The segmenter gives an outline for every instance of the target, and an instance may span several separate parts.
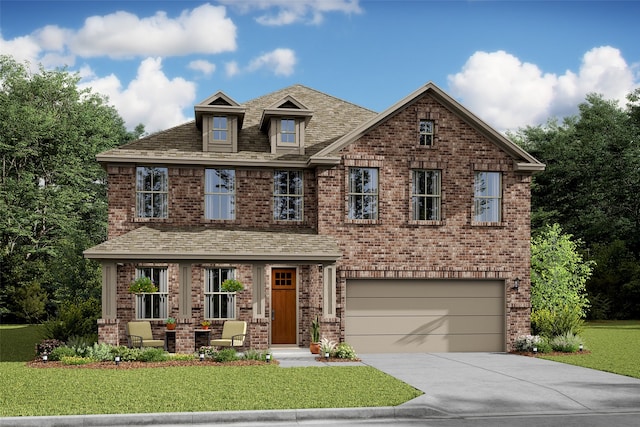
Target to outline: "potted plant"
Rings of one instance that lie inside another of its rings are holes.
[[[243,284],[239,281],[235,279],[226,279],[221,285],[221,291],[224,292],[238,292],[243,290],[244,288]]]
[[[129,293],[150,293],[157,292],[158,288],[154,285],[150,278],[145,276],[142,276],[131,282],[129,289]]]
[[[174,330],[176,327],[176,319],[172,317],[168,317],[165,322],[166,328],[170,330]]]
[[[208,330],[211,324],[209,321],[205,320],[204,319],[201,323],[201,325],[202,329],[207,330]]]
[[[310,350],[312,354],[319,354],[320,348],[320,326],[317,315],[316,317],[311,323],[310,333],[311,337]]]

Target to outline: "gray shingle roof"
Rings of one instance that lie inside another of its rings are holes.
[[[85,257],[96,259],[129,259],[167,261],[171,260],[232,261],[237,262],[246,261],[333,262],[341,256],[341,252],[335,240],[328,236],[304,233],[227,230],[218,230],[206,228],[159,228],[144,226],[90,248],[84,252]]]
[[[246,110],[243,125],[238,137],[238,153],[202,152],[202,132],[196,127],[195,120],[151,135],[97,155],[99,160],[106,161],[113,157],[122,158],[141,158],[173,161],[182,160],[189,162],[224,160],[233,161],[306,161],[311,156],[354,129],[359,125],[376,116],[375,112],[302,85],[294,85],[248,101],[242,105]],[[267,135],[258,128],[263,110],[288,95],[292,96],[314,112],[305,130],[305,154],[271,154]]]

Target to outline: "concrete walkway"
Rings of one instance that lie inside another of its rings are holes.
[[[361,355],[362,362],[345,362],[329,363],[316,361],[307,349],[278,348],[273,350],[274,358],[279,361],[281,367],[368,365],[395,377],[426,393],[398,407],[368,408],[305,409],[298,410],[155,414],[99,415],[56,417],[30,417],[0,418],[0,426],[98,426],[143,425],[165,426],[214,425],[229,423],[295,425],[300,423],[341,420],[345,423],[368,420],[373,423],[398,420],[448,420],[477,417],[512,417],[550,415],[600,416],[604,414],[640,414],[640,380],[535,358],[499,353],[384,354]]]

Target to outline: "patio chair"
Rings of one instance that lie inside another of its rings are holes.
[[[146,321],[134,321],[126,323],[126,333],[129,347],[135,347],[139,348],[146,347],[164,347],[164,340],[157,340],[153,338],[150,322]]]
[[[223,327],[221,339],[217,339],[211,340],[210,346],[229,347],[239,347],[243,346],[246,335],[247,327],[247,323],[244,321],[225,321]]]

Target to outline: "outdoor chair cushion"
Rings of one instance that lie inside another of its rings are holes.
[[[243,346],[246,334],[247,324],[245,321],[225,321],[223,328],[221,339],[211,340],[211,346],[234,347],[238,347]]]
[[[127,338],[129,343],[129,347],[136,347],[140,348],[145,347],[164,347],[164,340],[157,340],[153,338],[150,322],[146,321],[135,321],[127,323],[126,328]]]

